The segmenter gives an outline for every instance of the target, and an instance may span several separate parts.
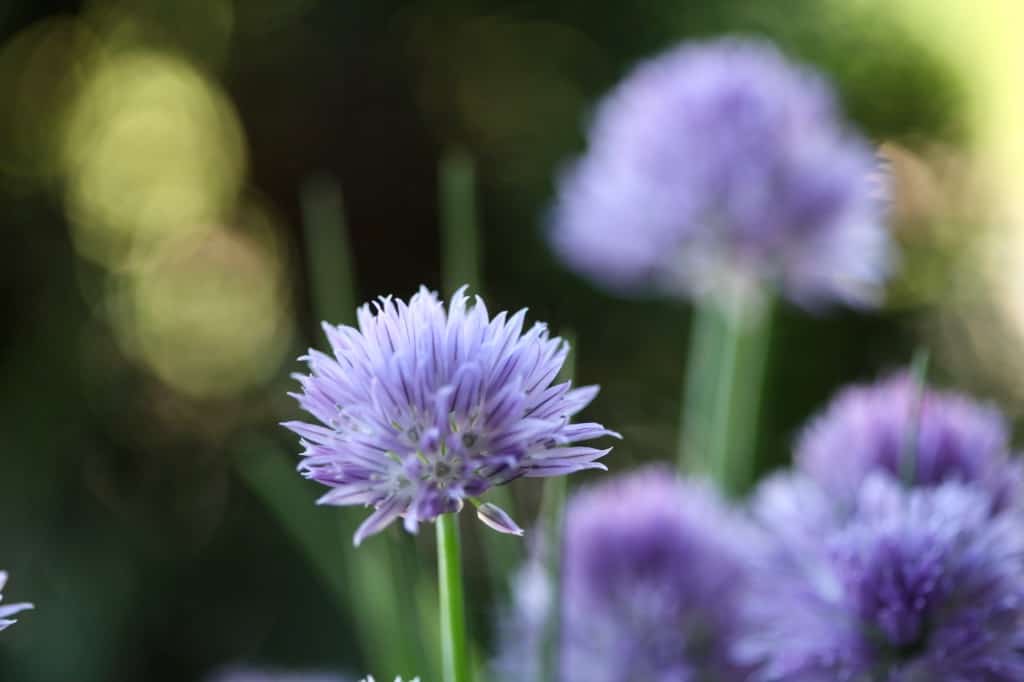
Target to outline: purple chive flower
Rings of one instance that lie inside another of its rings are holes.
[[[597,460],[610,451],[573,444],[615,433],[596,423],[571,424],[569,420],[594,399],[598,387],[571,388],[571,382],[553,383],[567,355],[568,345],[539,323],[524,332],[525,309],[512,315],[502,312],[491,318],[479,296],[471,306],[462,288],[452,298],[447,310],[435,294],[423,288],[407,303],[387,296],[358,310],[358,328],[324,325],[333,355],[311,350],[306,358],[311,374],[296,376],[303,390],[293,397],[323,425],[289,422],[284,425],[301,436],[303,448],[302,474],[331,488],[318,502],[333,505],[371,505],[376,509],[354,534],[356,544],[403,516],[406,529],[414,533],[420,521],[431,521],[443,513],[460,511],[465,498],[475,499],[491,487],[521,477],[546,477],[605,467]],[[515,534],[522,531],[495,505],[483,505],[480,516],[490,527]]]
[[[752,682],[832,682],[837,680],[891,682],[1014,682],[1024,679],[1024,527],[1018,508],[992,516],[988,494],[976,487],[951,481],[932,488],[907,489],[885,476],[873,476],[863,483],[851,517],[818,536],[817,551],[780,543],[771,565],[756,571],[745,612],[746,624],[733,652],[747,662],[760,664]]]
[[[798,440],[795,456],[798,468],[819,483],[838,502],[848,501],[856,495],[862,481],[872,472],[879,472],[917,486],[933,486],[946,481],[970,482],[988,491],[996,511],[1021,500],[1022,476],[1019,462],[1010,459],[1009,430],[1004,417],[996,407],[974,401],[960,394],[921,388],[909,374],[900,373],[871,385],[858,385],[843,390],[822,413],[811,421]]]
[[[890,241],[885,229],[876,162],[870,148],[841,121],[832,90],[824,79],[806,67],[791,63],[770,44],[749,40],[727,39],[681,46],[638,66],[599,106],[589,133],[590,150],[562,176],[552,219],[552,240],[557,251],[572,267],[613,289],[628,291],[652,287],[672,295],[700,296],[735,291],[751,294],[766,283],[777,285],[788,298],[807,307],[836,301],[857,305],[873,303],[890,269]]]
[[[584,682],[686,682],[743,680],[747,671],[730,661],[729,646],[736,632],[738,599],[746,577],[746,554],[752,549],[755,539],[739,519],[731,515],[709,487],[680,481],[668,471],[653,469],[626,476],[576,495],[567,506],[563,557],[561,682]]]
[[[0,605],[0,630],[4,630],[18,621],[10,616],[12,616],[23,611],[33,609],[34,605],[30,603],[15,603],[17,604]],[[0,571],[0,593],[2,593],[8,579],[8,575],[6,571]],[[2,600],[2,594],[0,594],[0,600]]]

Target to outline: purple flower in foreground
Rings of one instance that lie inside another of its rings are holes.
[[[996,407],[976,402],[960,394],[929,389],[923,391],[912,377],[904,372],[871,385],[858,385],[843,390],[821,414],[812,420],[799,438],[795,455],[798,468],[824,487],[829,495],[841,503],[852,501],[865,477],[875,471],[917,486],[932,486],[948,481],[970,482],[988,491],[996,511],[1021,500],[1022,476],[1019,464],[1010,458],[1008,425]]]
[[[293,395],[322,425],[293,422],[284,425],[301,436],[305,449],[300,467],[305,476],[333,488],[319,499],[322,505],[372,505],[376,509],[354,534],[356,544],[403,516],[406,529],[414,533],[420,521],[431,521],[443,513],[460,511],[465,498],[473,499],[492,487],[518,478],[555,476],[605,467],[597,461],[610,450],[572,444],[615,433],[596,423],[571,424],[569,419],[594,399],[598,387],[572,388],[570,382],[553,383],[567,355],[569,345],[538,323],[524,333],[525,309],[511,316],[502,311],[491,318],[479,296],[472,306],[461,288],[453,297],[447,309],[435,294],[423,288],[407,303],[388,297],[358,310],[359,328],[323,325],[334,355],[309,350],[310,375],[296,375],[303,392]],[[480,512],[487,525],[505,532],[521,532],[502,510],[488,504]]]
[[[745,671],[730,661],[728,648],[736,633],[738,601],[746,578],[746,558],[755,541],[748,528],[729,513],[710,487],[680,481],[666,470],[648,470],[626,476],[575,495],[566,510],[562,605],[561,682],[629,682],[633,680],[687,682],[713,679],[723,681],[744,679]]]
[[[888,478],[875,476],[863,483],[852,517],[818,536],[818,551],[779,546],[783,570],[759,569],[746,610],[747,628],[736,644],[736,655],[763,664],[753,679],[759,682],[832,682],[836,680],[883,682],[1013,682],[1024,678],[1024,526],[1017,509],[993,517],[988,497],[975,487],[950,482],[933,488],[906,490]]]
[[[830,86],[810,69],[788,62],[774,47],[757,41],[728,39],[682,46],[640,65],[601,103],[589,133],[590,151],[563,176],[553,216],[553,244],[569,265],[612,288],[625,291],[653,287],[674,295],[720,295],[731,290],[751,295],[765,283],[777,284],[792,301],[809,306],[836,301],[863,305],[874,301],[890,269],[890,241],[884,228],[877,165],[869,148],[841,122]]]
[[[32,603],[17,603],[16,604],[0,605],[0,630],[4,630],[18,621],[10,616],[12,616],[23,611],[35,608]],[[8,581],[8,575],[6,571],[0,571],[0,594]],[[0,595],[0,600],[2,600],[2,593]]]

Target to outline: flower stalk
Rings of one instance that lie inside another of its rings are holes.
[[[749,301],[727,306],[716,300],[703,300],[695,307],[682,406],[680,437],[678,451],[680,469],[707,473],[729,494],[739,494],[749,486],[754,472],[756,436],[770,335],[771,301],[763,298],[752,305]]]
[[[466,635],[464,595],[462,579],[460,541],[457,514],[447,513],[439,516],[436,521],[439,593],[440,599],[440,619],[443,678],[444,682],[471,682]]]

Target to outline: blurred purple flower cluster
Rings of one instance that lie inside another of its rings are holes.
[[[812,70],[792,63],[770,44],[747,40],[728,39],[702,44],[687,44],[639,65],[599,106],[589,131],[589,151],[564,172],[551,219],[553,245],[572,268],[615,290],[655,289],[673,295],[722,298],[735,292],[751,297],[767,284],[779,287],[786,297],[806,307],[836,302],[858,305],[874,303],[892,266],[891,246],[883,221],[883,194],[876,161],[869,147],[841,121],[830,85]]]
[[[736,612],[741,594],[735,587],[746,581],[747,556],[754,546],[749,533],[709,486],[680,481],[674,474],[656,469],[631,474],[579,493],[567,507],[561,593],[562,619],[561,679],[567,682],[608,682],[637,679],[695,681],[713,678],[722,682],[743,680],[747,670],[733,664],[727,646],[738,635]]]
[[[755,682],[865,680],[891,682],[1007,682],[1024,679],[1024,519],[1017,462],[1009,457],[1006,425],[997,410],[957,394],[923,389],[904,374],[844,390],[798,440],[796,469],[764,480],[744,509],[732,509],[705,486],[657,469],[635,473],[577,493],[567,506],[560,591],[555,597],[545,573],[529,563],[517,588],[516,605],[501,627],[507,635],[495,670],[505,680],[535,680],[544,663],[526,649],[556,612],[561,682],[740,680]],[[901,477],[900,455],[913,462],[914,479]]]

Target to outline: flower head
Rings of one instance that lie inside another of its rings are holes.
[[[553,213],[553,244],[569,265],[612,288],[625,291],[652,287],[675,295],[720,295],[728,289],[750,295],[765,283],[778,285],[790,299],[806,306],[837,301],[860,305],[873,302],[890,268],[890,243],[882,223],[881,193],[873,153],[840,120],[831,89],[823,79],[806,68],[787,61],[774,47],[757,41],[728,39],[682,46],[640,65],[601,103],[589,133],[590,151],[561,178],[559,197]]]
[[[12,616],[20,612],[34,608],[33,604],[29,603],[15,603],[17,604],[0,605],[0,630],[4,630],[18,621],[10,616]],[[0,591],[1,593],[8,579],[8,575],[6,571],[0,571]],[[2,600],[2,594],[0,594],[0,600]]]
[[[1008,425],[997,408],[976,402],[960,394],[921,388],[909,374],[898,374],[871,385],[853,386],[842,391],[819,417],[814,418],[799,438],[795,455],[798,467],[821,485],[836,501],[847,502],[856,496],[862,481],[874,471],[918,486],[932,486],[948,481],[970,482],[987,490],[996,510],[1021,500],[1022,476],[1019,464],[1010,458]]]
[[[358,310],[358,328],[324,325],[333,355],[311,350],[306,358],[311,374],[296,376],[303,390],[294,396],[322,425],[293,422],[284,425],[300,435],[305,449],[300,467],[305,476],[332,488],[319,500],[322,505],[371,505],[376,509],[355,534],[356,545],[402,516],[407,530],[414,533],[420,521],[431,521],[443,513],[460,511],[463,501],[516,478],[556,476],[587,469],[604,469],[597,460],[610,451],[573,444],[614,433],[595,423],[571,424],[569,419],[594,399],[598,387],[572,388],[570,382],[554,383],[569,347],[539,323],[524,332],[525,309],[511,316],[502,311],[491,318],[479,296],[473,305],[460,288],[446,309],[434,293],[422,288],[408,303],[388,297]],[[519,528],[499,509],[489,505],[480,514],[491,527],[515,533]]]
[[[819,537],[820,550],[791,555],[784,571],[759,571],[746,608],[747,628],[736,644],[737,655],[761,666],[754,681],[821,682],[840,680],[876,680],[880,682],[1008,682],[1024,679],[1024,525],[1017,509],[993,516],[988,496],[977,488],[952,482],[925,489],[904,489],[890,479],[876,475],[863,483],[852,517]]]
[[[746,556],[755,540],[739,519],[729,514],[710,488],[680,481],[668,471],[655,469],[632,474],[579,494],[567,505],[562,594],[562,681],[567,682],[627,682],[633,680],[686,682],[709,679],[743,680],[745,671],[731,662],[728,650],[737,625],[738,596],[746,577]]]

